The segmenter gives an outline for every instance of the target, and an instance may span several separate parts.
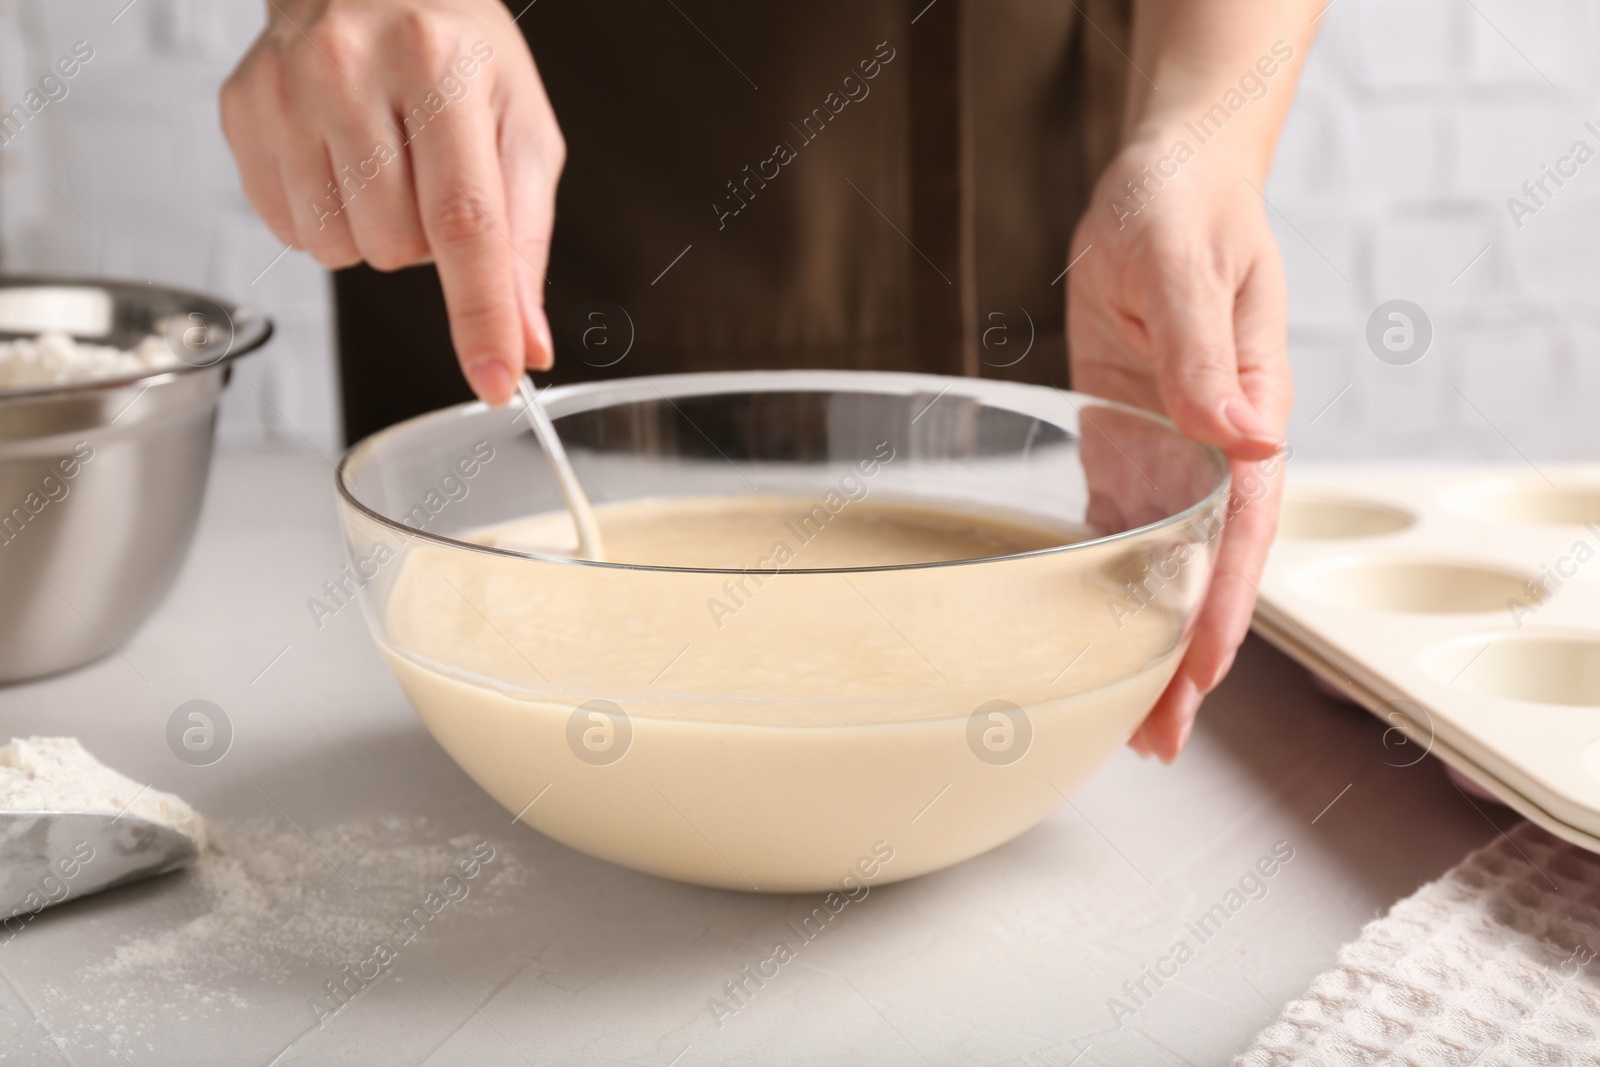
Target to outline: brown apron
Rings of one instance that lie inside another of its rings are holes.
[[[1128,74],[1129,0],[825,0],[781,7],[733,0],[540,0],[520,17],[568,145],[568,162],[560,184],[546,301],[557,350],[556,381],[695,370],[810,367],[912,370],[1066,385],[1063,272],[1071,233],[1094,181],[1117,146]],[[398,420],[470,396],[452,357],[438,280],[430,266],[385,275],[360,266],[335,275],[346,434],[351,441]]]

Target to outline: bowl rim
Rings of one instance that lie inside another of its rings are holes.
[[[103,276],[65,275],[0,274],[0,291],[27,288],[63,288],[95,290],[110,294],[114,300],[126,297],[148,304],[154,296],[178,302],[202,301],[220,308],[236,331],[225,353],[208,363],[196,364],[180,360],[177,365],[153,368],[131,374],[0,389],[0,405],[51,400],[114,390],[145,382],[152,386],[187,375],[227,366],[265,345],[275,333],[273,318],[248,305],[237,304],[182,287],[137,283]],[[79,343],[117,347],[102,340],[80,337],[69,330],[62,331]],[[5,331],[36,337],[46,331]]]
[[[593,393],[623,390],[624,394],[655,392],[659,397],[706,396],[737,392],[845,391],[842,382],[893,384],[944,383],[943,390],[927,390],[940,396],[961,384],[1006,391],[1054,390],[1078,410],[1082,402],[1133,414],[1172,431],[1210,461],[1219,480],[1205,496],[1180,512],[1129,530],[1023,552],[968,559],[871,566],[819,568],[781,568],[769,576],[872,573],[969,566],[1091,550],[1158,530],[1181,526],[1217,506],[1231,489],[1232,476],[1229,462],[1221,449],[1185,437],[1167,417],[1132,405],[1058,387],[970,377],[904,372],[844,370],[752,370],[679,373],[573,383],[541,389],[553,420]],[[510,410],[514,400],[503,409],[492,409],[479,399],[423,413],[373,433],[348,447],[334,471],[338,499],[364,516],[407,539],[511,559],[617,570],[725,575],[747,574],[751,568],[714,568],[627,563],[538,554],[467,541],[415,528],[382,514],[357,499],[349,484],[349,470],[387,438],[425,422],[457,419],[491,410]],[[708,388],[662,393],[661,384],[702,383]],[[886,389],[860,391],[890,392]]]

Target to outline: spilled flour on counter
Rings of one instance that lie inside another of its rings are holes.
[[[472,834],[446,837],[425,818],[385,818],[340,823],[302,834],[268,818],[213,823],[208,850],[171,891],[174,908],[191,917],[112,947],[107,959],[92,969],[98,977],[205,982],[231,974],[282,982],[308,969],[332,970],[368,957],[381,942],[400,955],[414,941],[428,938],[433,925],[466,910],[478,918],[497,913],[530,872],[506,851]]]
[[[302,834],[280,819],[210,820],[209,847],[192,867],[105,898],[128,910],[114,920],[115,928],[143,931],[127,938],[106,937],[103,951],[59,981],[45,987],[33,1004],[51,1047],[74,1062],[149,1062],[159,1036],[198,1020],[242,1019],[244,1011],[280,1011],[287,994],[304,1007],[279,1024],[311,1030],[346,1011],[367,1012],[366,993],[426,971],[428,954],[441,951],[480,955],[504,948],[504,918],[534,873],[504,842],[449,831],[428,818],[388,817],[347,820]]]
[[[73,737],[28,737],[0,747],[0,810],[102,812],[114,815],[126,813],[175,828],[192,839],[202,850],[206,842],[206,824],[184,800],[134,781],[99,762]]]

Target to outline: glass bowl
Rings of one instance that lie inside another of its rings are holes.
[[[341,518],[351,561],[343,592],[359,600],[378,645],[417,713],[448,754],[506,809],[557,841],[621,865],[692,883],[747,891],[847,891],[931,872],[995,847],[1034,825],[1125,742],[1157,699],[1183,655],[1215,561],[1229,479],[1221,453],[1183,438],[1159,416],[1066,391],[1004,382],[907,374],[799,371],[648,376],[550,389],[544,399],[605,528],[606,505],[689,498],[770,496],[793,506],[794,520],[772,527],[773,550],[741,567],[664,567],[578,561],[553,550],[495,546],[493,528],[541,514],[567,523],[557,481],[519,410],[464,404],[398,424],[355,445],[338,469]],[[1017,521],[1051,531],[1051,548],[955,562],[852,568],[808,568],[805,545],[835,516],[867,499]]]

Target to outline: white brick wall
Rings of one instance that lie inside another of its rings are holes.
[[[1328,10],[1267,191],[1287,265],[1291,290],[1290,339],[1298,396],[1290,433],[1301,455],[1328,457],[1432,456],[1492,459],[1596,457],[1600,450],[1600,159],[1588,165],[1518,231],[1505,201],[1580,138],[1600,152],[1600,138],[1583,129],[1585,119],[1600,120],[1600,53],[1595,0],[1337,0]],[[1422,305],[1435,328],[1432,349],[1416,364],[1397,368],[1376,360],[1365,342],[1365,322],[1376,305],[1398,297]]]
[[[302,434],[331,456],[339,436],[327,277],[309,258],[292,252],[251,284],[283,248],[248,208],[218,125],[216,89],[261,26],[267,5],[259,0],[56,0],[0,0],[0,102],[8,109],[79,39],[92,45],[95,56],[70,83],[67,98],[47,105],[12,143],[0,149],[0,263],[7,272],[91,273],[191,287],[264,308],[277,321],[277,335],[265,351],[240,362],[224,400],[221,433],[230,446],[281,442],[304,446]]]
[[[1600,0],[1336,0],[1327,13],[1267,191],[1290,275],[1291,347],[1299,395],[1291,433],[1302,455],[1336,457],[1405,455],[1494,458],[1596,456],[1600,445],[1600,160],[1590,163],[1518,231],[1504,201],[1581,137],[1600,150],[1583,120],[1600,118]],[[14,144],[0,150],[0,255],[6,270],[86,271],[136,277],[117,250],[150,277],[216,292],[269,308],[281,330],[266,355],[245,361],[225,404],[224,435],[228,443],[299,442],[301,430],[326,451],[335,447],[337,424],[326,279],[312,261],[293,253],[251,284],[281,248],[248,210],[217,127],[214,89],[261,25],[261,0],[137,0],[113,23],[127,0],[0,0],[0,100],[8,107],[74,40],[87,39],[97,52],[64,101],[50,104]],[[1436,338],[1426,358],[1406,368],[1382,364],[1367,349],[1363,329],[1373,307],[1393,297],[1415,300],[1432,318]],[[54,182],[91,224],[45,183]]]

